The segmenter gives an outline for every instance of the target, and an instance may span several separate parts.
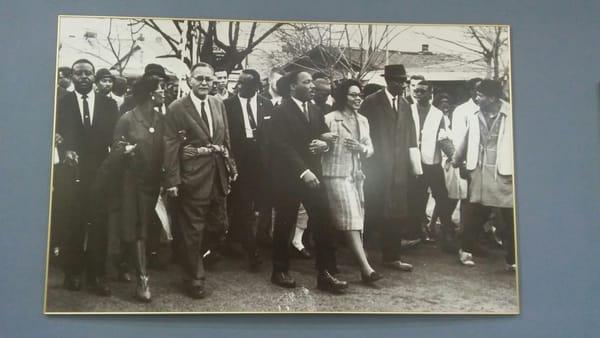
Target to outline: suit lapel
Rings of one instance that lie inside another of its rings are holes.
[[[99,122],[101,118],[100,115],[101,110],[102,112],[101,102],[102,98],[97,94],[95,94],[94,100],[93,115],[91,123],[92,124],[92,128],[97,128]]]
[[[264,109],[264,102],[265,101],[261,100],[261,97],[257,95],[257,127],[261,127],[264,120],[265,114]]]
[[[382,108],[382,110],[384,110],[386,114],[394,118],[395,120],[398,117],[397,112],[395,112],[385,91],[387,89],[382,89],[379,94],[380,98],[379,100]]]
[[[184,104],[186,108],[186,112],[192,119],[209,138],[210,138],[210,133],[208,127],[201,118],[199,113],[196,109],[194,105],[190,96],[189,96],[185,98]],[[188,95],[192,95],[194,94],[190,94]]]
[[[77,98],[76,93],[74,92],[70,92],[72,93],[67,94],[73,108],[72,110],[73,114],[73,119],[77,121],[76,123],[77,127],[83,130],[82,112],[81,112]],[[65,96],[65,101],[67,98],[67,96]]]
[[[231,114],[232,122],[235,122],[236,126],[242,130],[245,128],[244,123],[243,111],[239,97],[236,95],[231,99],[233,103],[233,110],[232,112],[228,112],[228,114]],[[231,124],[229,127],[232,128]]]
[[[223,122],[221,119],[222,115],[221,113],[220,106],[216,104],[213,97],[207,95],[207,101],[209,105],[210,109],[210,113],[212,118],[213,133],[212,140],[221,140],[222,136],[220,132],[224,130],[223,126]]]
[[[339,112],[336,112],[335,120],[340,122],[343,128],[351,135],[352,135],[352,133],[344,118],[343,113],[338,111]]]
[[[284,100],[280,105],[284,105],[288,106],[285,110],[289,111],[291,115],[295,117],[303,126],[307,127],[310,125],[309,124],[306,118],[303,113],[295,102],[290,98]]]

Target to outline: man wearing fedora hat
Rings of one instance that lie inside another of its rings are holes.
[[[365,186],[365,197],[366,227],[370,228],[377,227],[380,233],[382,249],[382,258],[385,265],[391,268],[403,271],[411,271],[413,266],[400,260],[401,240],[408,224],[408,184],[410,176],[420,173],[417,161],[411,161],[411,154],[418,153],[410,106],[402,94],[407,77],[405,67],[399,64],[385,66],[384,75],[387,87],[379,90],[366,98],[359,112],[368,118],[374,149],[374,155],[366,161],[365,168],[367,179]]]

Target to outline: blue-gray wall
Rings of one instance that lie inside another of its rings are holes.
[[[0,128],[0,337],[309,337],[325,335],[331,337],[395,336],[410,337],[596,337],[599,326],[598,290],[600,286],[599,185],[599,65],[600,1],[486,1],[308,0],[300,1],[250,0],[126,1],[106,0],[50,1],[0,1],[0,94],[1,98]],[[136,16],[297,19],[434,23],[499,23],[512,25],[512,54],[518,202],[522,314],[517,317],[378,316],[192,316],[170,317],[46,317],[42,315],[51,133],[57,15],[61,13]]]

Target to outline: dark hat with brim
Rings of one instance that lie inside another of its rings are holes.
[[[114,82],[114,76],[109,70],[105,68],[98,69],[95,76],[96,80],[99,80],[105,78],[109,78],[113,80]]]
[[[402,64],[395,64],[391,65],[386,65],[384,69],[384,75],[383,73],[384,78],[389,79],[402,79],[406,80],[407,76],[405,68]]]
[[[161,65],[152,63],[147,65],[146,66],[144,70],[144,76],[158,76],[164,79],[168,79],[168,77],[165,72],[164,68]]]

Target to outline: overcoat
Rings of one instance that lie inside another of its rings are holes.
[[[359,112],[368,119],[374,151],[373,155],[365,163],[364,167],[367,178],[365,182],[365,203],[367,215],[377,215],[386,219],[399,219],[407,216],[408,186],[408,179],[411,174],[411,168],[409,152],[409,147],[416,147],[416,141],[410,106],[404,98],[399,98],[398,111],[394,111],[385,92],[384,88],[367,97],[360,108]]]

